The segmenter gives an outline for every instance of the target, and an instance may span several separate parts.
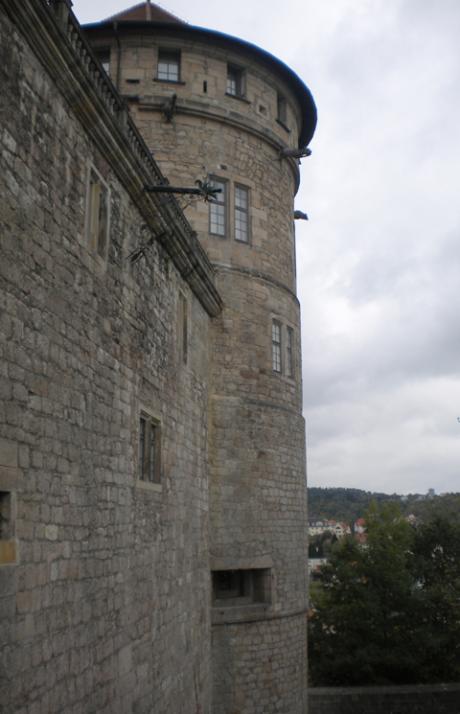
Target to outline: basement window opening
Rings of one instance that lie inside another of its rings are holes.
[[[269,568],[261,568],[257,569],[245,569],[212,571],[213,605],[216,607],[228,607],[270,603],[271,599],[271,572]]]

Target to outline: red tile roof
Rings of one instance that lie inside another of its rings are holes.
[[[102,22],[113,21],[121,22],[132,21],[146,21],[181,24],[186,24],[174,15],[161,8],[160,6],[150,2],[142,2],[106,19]]]

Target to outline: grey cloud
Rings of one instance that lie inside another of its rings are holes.
[[[244,37],[268,50],[290,64],[312,89],[319,109],[319,125],[312,143],[313,155],[302,163],[302,181],[296,207],[308,211],[310,222],[297,226],[298,284],[303,313],[303,371],[305,415],[307,420],[309,479],[316,484],[408,491],[459,489],[460,448],[460,334],[457,291],[460,281],[460,222],[458,193],[460,165],[459,79],[460,3],[456,0],[326,0],[286,0],[281,15],[277,3],[235,1],[228,7],[198,1],[172,0],[165,7],[190,22]],[[75,0],[74,11],[84,21],[95,20],[126,7],[126,0],[101,0],[96,6],[88,0]]]

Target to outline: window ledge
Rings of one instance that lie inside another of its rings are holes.
[[[283,122],[279,119],[277,117],[276,122],[276,123],[284,129],[287,133],[291,133],[291,129]]]
[[[181,85],[185,85],[186,83],[185,81],[179,80],[162,79],[155,77],[154,77],[152,81],[160,83],[168,84]]]
[[[136,482],[136,486],[142,489],[143,489],[160,493],[163,489],[163,487],[161,483],[150,482],[148,481],[144,481],[137,479]]]
[[[218,602],[214,602],[211,611],[211,620],[212,624],[217,624],[243,622],[259,620],[265,618],[271,610],[271,603],[256,603],[241,605],[231,605],[225,606]]]
[[[225,92],[225,96],[230,98],[235,99],[249,105],[251,103],[245,96],[241,95],[232,94],[227,92]]]

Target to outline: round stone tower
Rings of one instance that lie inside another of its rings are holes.
[[[147,2],[107,20],[85,28],[87,37],[122,95],[126,98],[139,129],[172,186],[193,187],[196,180],[210,180],[220,191],[212,201],[192,201],[185,212],[216,270],[217,286],[225,304],[222,315],[214,320],[210,350],[208,447],[209,475],[209,517],[209,600],[212,646],[213,714],[305,714],[306,706],[307,529],[304,425],[302,415],[299,302],[296,296],[293,203],[299,180],[297,150],[307,147],[316,125],[316,109],[309,90],[289,68],[267,52],[234,37],[189,25]]]

